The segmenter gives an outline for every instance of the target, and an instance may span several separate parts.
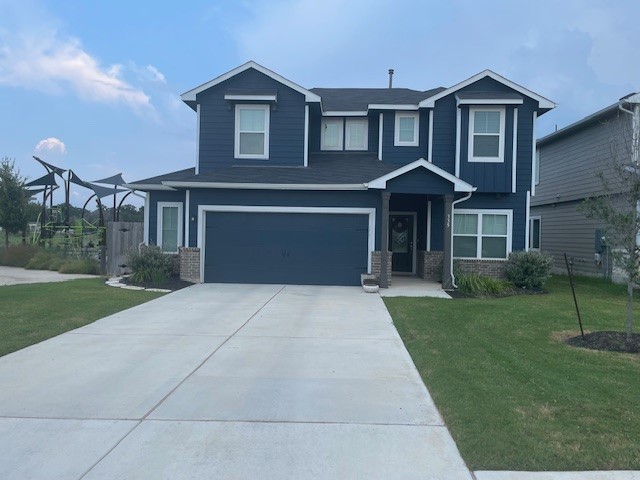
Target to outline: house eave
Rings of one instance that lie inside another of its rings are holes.
[[[343,190],[347,191],[352,190],[367,190],[367,185],[362,183],[350,184],[302,184],[298,183],[294,184],[270,183],[247,183],[209,182],[170,181],[169,181],[166,181],[162,184],[168,187],[189,188],[235,189],[246,190],[324,190],[328,191]]]
[[[163,184],[152,184],[128,183],[122,185],[130,190],[151,191],[151,190],[158,191],[175,191],[175,189],[170,187]]]
[[[387,174],[377,178],[368,183],[368,188],[373,189],[378,189],[383,190],[387,188],[387,182],[413,170],[419,168],[424,168],[446,180],[452,183],[454,192],[475,192],[477,188],[472,185],[427,161],[423,157],[411,163],[403,166]]]

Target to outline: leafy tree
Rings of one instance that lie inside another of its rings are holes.
[[[640,279],[640,249],[638,243],[640,236],[640,171],[638,133],[634,132],[630,116],[622,113],[616,121],[619,134],[614,136],[608,148],[597,154],[602,158],[601,164],[603,169],[596,173],[601,185],[602,190],[599,195],[587,199],[578,207],[587,217],[601,222],[606,243],[610,248],[614,262],[627,276],[627,304],[626,337],[627,342],[631,342],[633,337],[633,297],[634,287]]]
[[[24,185],[25,179],[20,176],[19,172],[15,167],[15,162],[5,157],[0,162],[0,226],[5,232],[5,246],[9,246],[9,235],[12,233],[24,232],[27,226],[26,207],[28,200]]]

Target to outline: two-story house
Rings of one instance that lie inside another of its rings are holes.
[[[633,157],[633,133],[634,115],[640,117],[640,94],[635,93],[624,97],[620,101],[577,121],[538,140],[536,166],[534,170],[534,187],[531,205],[531,248],[544,250],[554,257],[555,271],[566,272],[565,253],[575,273],[624,281],[624,274],[617,272],[613,265],[612,249],[619,247],[604,237],[604,224],[588,217],[580,207],[586,198],[606,194],[599,173],[612,189],[609,193],[621,194],[624,187],[615,178],[620,172],[614,165],[637,165],[638,159]],[[613,195],[618,197],[621,211],[627,208],[619,195]]]
[[[196,113],[198,137],[196,167],[130,183],[128,187],[147,192],[145,207],[145,242],[160,245],[163,251],[180,254],[182,276],[205,282],[359,285],[362,273],[375,273],[386,288],[394,275],[415,275],[425,278],[441,278],[444,288],[454,287],[453,264],[459,270],[499,274],[510,251],[527,249],[528,225],[536,117],[555,107],[553,102],[487,69],[452,87],[421,91],[402,88],[305,88],[251,61],[183,94],[181,99]]]

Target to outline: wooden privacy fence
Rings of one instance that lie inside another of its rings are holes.
[[[111,276],[126,274],[131,272],[127,265],[127,254],[132,250],[137,250],[139,246],[143,241],[143,223],[139,222],[109,222],[107,225],[107,251],[106,255],[107,263],[107,274]]]

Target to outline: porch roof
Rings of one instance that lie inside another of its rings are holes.
[[[368,188],[381,189],[386,189],[388,182],[414,171],[419,170],[423,168],[434,174],[438,177],[451,183],[455,192],[474,192],[477,188],[432,163],[421,158],[411,163],[403,166],[373,180],[368,183]]]

